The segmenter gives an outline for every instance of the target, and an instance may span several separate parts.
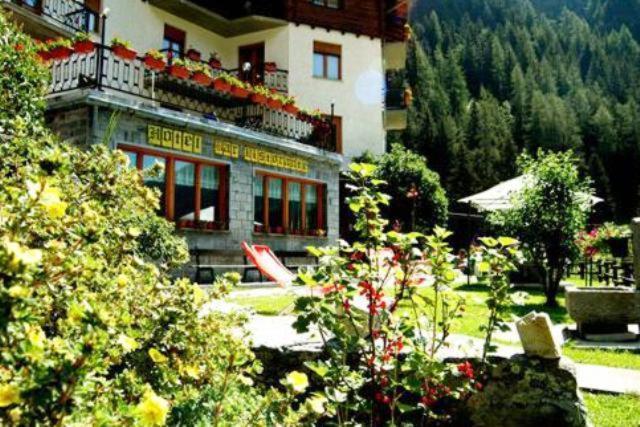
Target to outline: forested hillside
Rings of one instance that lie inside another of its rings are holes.
[[[598,195],[608,200],[604,214],[618,220],[626,220],[638,213],[640,180],[640,0],[416,0],[412,16],[413,37],[407,67],[407,80],[413,90],[414,100],[409,112],[409,128],[399,137],[409,147],[427,156],[430,167],[440,173],[452,198],[472,194],[516,174],[515,159],[522,150],[536,151],[539,147],[554,150],[573,149],[583,157],[585,170],[593,177]]]

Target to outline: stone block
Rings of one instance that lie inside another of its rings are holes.
[[[516,325],[525,354],[530,357],[538,357],[546,359],[559,359],[561,355],[560,345],[554,336],[551,321],[547,313],[540,313],[532,312],[517,321]]]

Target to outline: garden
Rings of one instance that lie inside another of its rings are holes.
[[[537,159],[526,157],[520,162],[523,171],[569,191],[555,201],[546,197],[547,186],[532,187],[518,208],[493,220],[509,237],[482,237],[469,255],[483,277],[469,286],[461,280],[462,263],[449,244],[451,233],[437,225],[447,206],[443,191],[437,191],[436,178],[417,165],[415,156],[397,150],[394,155],[408,160],[420,180],[407,176],[394,200],[383,191],[392,185],[379,177],[393,164],[352,163],[347,176],[350,193],[346,203],[353,216],[354,238],[335,247],[308,248],[319,264],[296,275],[295,286],[313,293],[234,299],[233,290],[239,287],[239,276],[228,273],[205,289],[183,278],[177,279],[171,273],[188,261],[188,249],[171,224],[156,215],[159,194],[143,185],[142,174],[127,167],[127,157],[100,144],[85,150],[60,141],[45,127],[44,110],[47,74],[38,54],[43,50],[0,16],[0,88],[4,95],[0,103],[0,386],[0,421],[2,425],[222,425],[509,425],[523,419],[534,425],[589,425],[575,378],[557,360],[547,363],[521,354],[513,358],[493,357],[501,346],[515,344],[508,333],[512,320],[533,310],[546,312],[555,323],[570,322],[558,290],[566,269],[560,260],[574,256],[576,235],[586,226],[586,213],[573,193],[588,191],[587,182],[580,179],[571,154],[539,153]],[[253,350],[244,312],[218,309],[226,301],[249,304],[262,314],[294,313],[296,333],[318,332],[323,348],[317,357],[264,382],[265,365]],[[585,395],[589,415],[600,425],[631,425],[640,403],[634,396]],[[639,369],[638,354],[566,347],[563,351],[576,362]],[[544,275],[543,290],[530,291],[528,298],[512,290],[510,277],[532,253]],[[481,349],[476,358],[439,357],[455,336],[461,335],[477,339]],[[405,194],[404,223],[419,231],[403,232],[390,215]],[[547,239],[560,227],[565,237],[550,251]],[[504,396],[509,381],[515,381],[523,395]],[[424,218],[426,209],[436,212],[434,222]],[[162,172],[154,167],[141,173],[151,175]],[[435,194],[435,202],[420,195]]]

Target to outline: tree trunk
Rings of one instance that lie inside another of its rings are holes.
[[[546,298],[545,306],[547,307],[554,308],[559,306],[556,297],[560,286],[560,282],[562,278],[564,270],[562,267],[557,267],[555,268],[547,267],[544,273],[544,290]]]

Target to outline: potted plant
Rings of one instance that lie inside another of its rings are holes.
[[[220,92],[229,93],[231,90],[231,79],[234,77],[225,72],[221,72],[215,79],[213,83],[215,90]]]
[[[274,62],[265,62],[264,65],[264,71],[270,73],[277,72],[277,64]]]
[[[201,61],[201,52],[191,47],[186,51],[186,56],[189,60],[197,62]]]
[[[283,104],[282,98],[280,95],[276,94],[271,94],[271,95],[267,100],[267,106],[272,109],[276,110],[280,110],[282,108]]]
[[[201,63],[191,62],[188,65],[191,72],[191,80],[203,86],[209,86],[212,82],[212,76],[210,71],[206,65]]]
[[[47,44],[49,54],[49,58],[53,60],[63,60],[69,58],[73,52],[72,46],[72,42],[67,39],[60,38],[48,41]]]
[[[95,44],[91,39],[91,35],[86,32],[80,32],[75,35],[74,39],[73,48],[76,54],[87,54],[92,53],[95,49]]]
[[[604,241],[607,245],[612,256],[616,258],[624,258],[628,256],[629,252],[629,242],[631,235],[631,231],[629,227],[624,225],[618,225],[611,223],[605,223],[601,228],[598,234],[602,237]]]
[[[50,53],[49,50],[48,45],[39,40],[36,40],[36,52],[38,56],[41,60],[45,62],[51,59]]]
[[[232,76],[230,81],[231,85],[231,93],[235,98],[242,99],[248,99],[251,93],[246,83],[237,78]]]
[[[137,55],[137,51],[133,50],[130,42],[117,37],[114,37],[111,41],[111,49],[116,56],[126,61],[131,61],[135,59]]]
[[[220,59],[220,55],[216,52],[212,52],[210,55],[209,62],[208,61],[209,65],[212,69],[218,70],[222,68],[222,64]]]
[[[261,105],[266,105],[268,99],[271,95],[269,89],[262,85],[258,85],[253,87],[252,93],[250,99],[253,103]]]
[[[165,55],[156,49],[150,49],[145,53],[144,60],[144,66],[149,69],[155,71],[163,71],[166,67]]]
[[[299,109],[295,104],[295,98],[291,96],[284,96],[282,97],[283,103],[283,110],[290,114],[295,115],[297,115]]]
[[[172,62],[168,69],[169,74],[173,77],[180,79],[188,79],[190,74],[189,70],[186,65],[185,61],[179,58],[175,58]]]

